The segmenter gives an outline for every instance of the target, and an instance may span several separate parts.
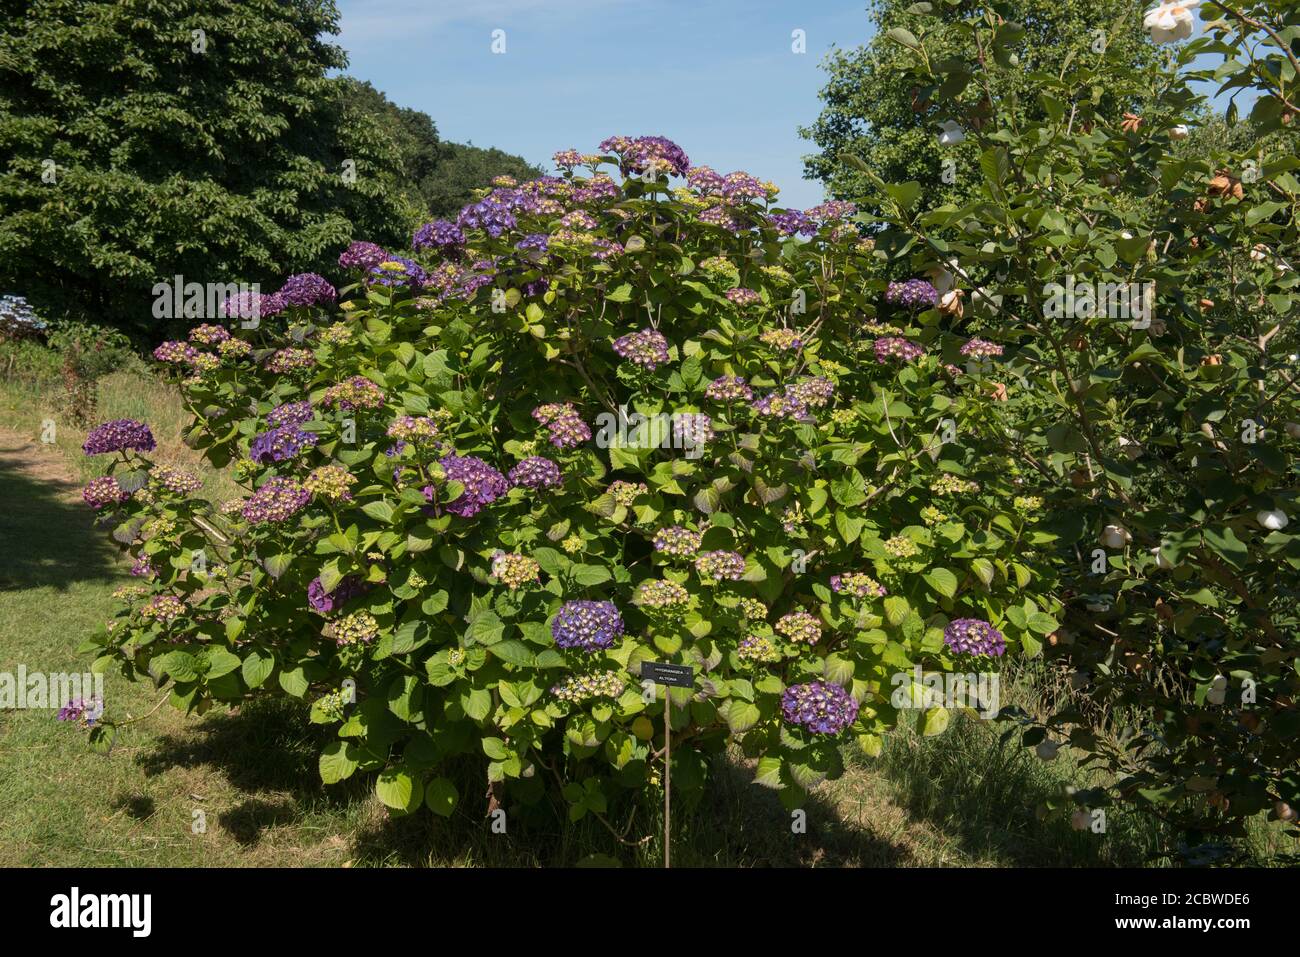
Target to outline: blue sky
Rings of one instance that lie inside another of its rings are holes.
[[[693,161],[725,172],[742,169],[780,184],[783,202],[800,208],[822,200],[821,184],[802,180],[802,155],[813,150],[795,131],[819,114],[818,91],[826,80],[819,63],[833,44],[847,49],[867,41],[871,31],[864,0],[418,0],[338,0],[343,22],[339,41],[350,57],[349,73],[374,84],[398,104],[428,112],[444,139],[503,148],[549,168],[552,152],[569,147],[591,152],[606,135],[664,135],[681,144]],[[807,53],[792,53],[792,31],[805,32]],[[505,54],[492,53],[492,31],[505,30]]]

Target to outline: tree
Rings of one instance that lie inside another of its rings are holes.
[[[1300,625],[1300,539],[1294,525],[1300,445],[1300,388],[1290,368],[1300,340],[1296,324],[1300,232],[1293,77],[1300,67],[1290,41],[1300,29],[1300,6],[1292,0],[1263,0],[1240,7],[1218,0],[1202,6],[1203,36],[1185,7],[1147,18],[1158,42],[1191,41],[1171,49],[1141,115],[1126,115],[1091,92],[1099,86],[1125,96],[1149,79],[1117,46],[1033,78],[1043,116],[1027,119],[1016,97],[995,95],[987,111],[964,99],[950,77],[974,70],[979,88],[1012,89],[1019,73],[1009,53],[1027,55],[1026,32],[1001,6],[967,16],[955,28],[991,56],[974,66],[943,62],[930,43],[949,44],[954,24],[938,17],[917,26],[898,76],[910,86],[939,88],[940,118],[964,128],[979,156],[971,203],[926,211],[920,182],[885,183],[864,162],[860,169],[882,214],[873,249],[897,275],[943,269],[952,307],[921,317],[938,331],[952,331],[981,312],[1002,357],[996,369],[1003,398],[988,424],[1022,463],[1021,487],[1043,501],[1044,527],[1055,533],[1064,614],[1043,650],[1066,692],[1031,712],[1003,709],[1023,725],[1022,742],[1049,760],[1065,745],[1098,775],[1094,787],[1062,795],[1052,806],[1075,806],[1075,825],[1105,831],[1097,812],[1124,803],[1182,829],[1183,852],[1203,861],[1230,848],[1205,836],[1240,838],[1257,815],[1294,824],[1300,805],[1300,674],[1294,666]],[[1258,94],[1243,131],[1227,116],[1190,138],[1206,107],[1192,83],[1210,80]],[[1143,8],[1131,7],[1125,29],[1142,36]],[[1218,71],[1197,68],[1206,55],[1222,57]]]
[[[436,216],[451,216],[472,198],[475,190],[489,184],[496,177],[505,175],[520,180],[532,179],[542,174],[542,170],[519,157],[495,148],[483,148],[468,144],[448,143],[436,177],[421,183],[421,191],[430,212]]]
[[[986,114],[990,97],[1000,102],[1016,101],[1015,112],[1023,117],[1041,118],[1041,107],[1033,93],[1035,71],[1060,72],[1070,60],[1104,44],[1115,55],[1140,67],[1151,67],[1156,59],[1150,44],[1139,35],[1114,30],[1114,23],[1131,4],[1130,0],[1022,0],[1008,6],[1023,31],[1024,43],[1016,51],[980,50],[969,36],[953,27],[972,12],[972,3],[912,3],[901,0],[871,0],[870,13],[876,31],[867,45],[850,50],[835,50],[824,65],[831,78],[822,91],[823,109],[816,121],[799,131],[820,150],[805,157],[805,175],[822,181],[836,198],[858,198],[870,193],[870,184],[857,168],[842,161],[846,151],[860,158],[886,182],[914,180],[922,184],[927,207],[965,200],[976,187],[976,154],[969,143],[939,144],[938,100],[960,92],[962,101],[984,106],[976,115]],[[922,22],[927,30],[926,55],[935,66],[962,62],[974,70],[983,59],[1004,56],[1015,69],[980,75],[980,83],[971,85],[971,71],[952,72],[939,97],[940,86],[899,81],[907,71]],[[1140,86],[1126,94],[1099,86],[1088,91],[1107,113],[1134,108],[1144,94]],[[945,176],[945,159],[952,161]]]
[[[325,265],[356,234],[384,242],[406,240],[421,211],[399,185],[402,172],[393,130],[345,98],[348,82],[325,74],[347,65],[343,50],[321,38],[338,32],[339,13],[331,0],[248,0],[237,5],[218,0],[0,1],[0,151],[9,157],[0,173],[0,282],[57,311],[88,314],[139,333],[158,323],[152,316],[152,286],[177,274],[201,283],[253,282]]]
[[[487,185],[497,176],[509,175],[521,181],[542,175],[543,170],[526,162],[523,158],[494,148],[486,149],[467,144],[459,144],[441,140],[432,117],[422,111],[398,106],[368,82],[347,78],[347,95],[353,106],[380,120],[397,143],[403,188],[413,201],[432,216],[450,217],[475,198],[475,191]]]

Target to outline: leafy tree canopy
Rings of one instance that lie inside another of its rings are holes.
[[[327,269],[354,235],[402,246],[429,209],[426,194],[451,202],[455,192],[436,186],[436,169],[444,154],[429,116],[394,106],[367,84],[327,73],[347,66],[346,53],[326,38],[338,33],[339,14],[332,0],[115,0],[109,3],[80,0],[0,0],[0,197],[0,284],[21,291],[47,311],[84,316],[155,335],[152,287],[177,275],[198,283],[264,282],[289,272]]]
[[[1025,42],[1014,53],[979,49],[971,35],[955,27],[978,7],[975,3],[913,3],[902,0],[870,0],[869,13],[876,31],[866,46],[832,52],[824,65],[830,79],[822,91],[823,110],[813,123],[799,131],[817,146],[818,152],[805,157],[805,175],[822,181],[836,198],[860,198],[871,189],[860,170],[843,162],[844,153],[859,157],[886,182],[914,180],[923,185],[927,207],[968,199],[974,179],[968,174],[979,160],[970,143],[939,144],[938,102],[955,92],[972,105],[1014,101],[1022,118],[1042,118],[1035,93],[1036,71],[1060,74],[1070,60],[1100,46],[1141,68],[1153,69],[1158,56],[1141,33],[1115,29],[1116,22],[1131,5],[1130,0],[1019,0],[1015,6],[1018,25],[1024,29]],[[937,65],[955,62],[968,64],[970,69],[951,73],[943,88],[899,82],[915,55],[915,32],[927,25],[926,55]],[[1150,86],[1125,91],[1096,87],[1089,94],[1108,113],[1137,107],[1156,79],[1153,73]],[[980,64],[1002,56],[1015,58],[1017,69],[980,74],[977,82],[971,82]],[[944,161],[953,161],[945,177]]]

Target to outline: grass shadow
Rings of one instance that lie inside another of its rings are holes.
[[[652,789],[611,802],[605,818],[617,831],[627,827],[622,841],[591,815],[572,823],[562,802],[549,795],[531,806],[505,800],[504,832],[494,831],[483,799],[484,781],[466,766],[453,775],[463,800],[448,820],[421,811],[412,817],[379,819],[354,835],[354,851],[359,865],[546,867],[598,864],[656,867],[663,862],[663,820],[659,794]],[[715,757],[706,789],[694,805],[679,794],[675,803],[672,860],[675,867],[788,867],[897,866],[909,862],[910,851],[842,820],[837,805],[816,793],[805,801],[806,830],[792,828],[792,814],[782,806],[774,791],[752,784],[753,772],[731,757]]]
[[[63,590],[77,582],[107,582],[116,579],[119,553],[100,530],[95,529],[90,509],[72,496],[80,487],[61,476],[62,462],[45,463],[32,454],[34,447],[18,439],[0,439],[0,500],[7,504],[0,512],[0,540],[6,544],[0,552],[0,591],[47,587]]]
[[[897,800],[916,818],[923,819],[956,839],[965,852],[1025,867],[1148,867],[1162,841],[1158,825],[1147,819],[1112,809],[1106,815],[1104,833],[1074,829],[1070,822],[1070,807],[1064,791],[1072,779],[1069,769],[1040,762],[1013,737],[1004,744],[998,739],[1006,726],[986,724],[961,714],[943,735],[927,739],[901,730],[890,738],[878,766],[894,786]],[[1038,811],[1050,799],[1056,799],[1057,807],[1045,816]]]
[[[300,704],[272,699],[248,702],[233,712],[207,715],[183,736],[160,735],[151,749],[136,756],[135,763],[151,778],[174,768],[208,768],[219,771],[235,790],[249,795],[288,794],[301,801],[347,804],[347,787],[326,788],[320,780],[318,768],[319,751],[331,738],[325,730],[310,724]]]
[[[131,819],[137,821],[145,821],[156,813],[156,803],[151,797],[135,794],[122,794],[117,797],[113,804],[114,808],[125,813]]]
[[[264,832],[274,827],[296,823],[301,818],[301,811],[295,803],[288,801],[275,802],[257,798],[250,798],[237,806],[218,815],[218,824],[226,830],[241,847],[251,848],[260,842]]]

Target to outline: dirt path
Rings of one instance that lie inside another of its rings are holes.
[[[0,469],[20,472],[36,481],[53,486],[61,493],[71,497],[79,496],[80,486],[62,453],[56,446],[33,441],[28,435],[0,426]]]

